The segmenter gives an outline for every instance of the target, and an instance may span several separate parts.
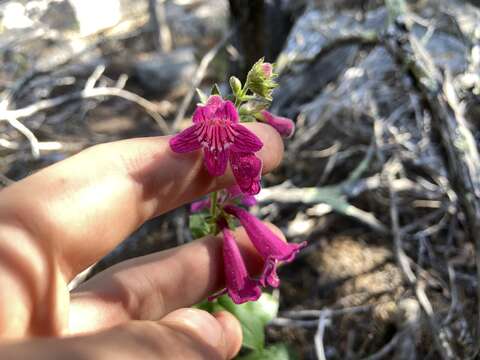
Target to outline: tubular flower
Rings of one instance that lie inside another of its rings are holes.
[[[266,123],[270,125],[275,128],[280,135],[285,138],[290,138],[293,134],[295,130],[295,126],[294,122],[290,119],[284,117],[276,116],[265,110],[264,109],[261,113]]]
[[[239,123],[239,115],[233,103],[229,101],[224,101],[218,94],[209,98],[205,106],[198,106],[193,115],[193,125],[170,139],[170,146],[173,151],[179,153],[187,153],[203,148],[204,154],[204,163],[209,174],[213,176],[220,176],[225,173],[228,162],[230,162],[233,174],[243,193],[254,195],[260,191],[260,180],[262,161],[253,154],[262,148],[263,144],[259,138],[244,126]]]
[[[299,251],[306,245],[306,242],[299,244],[286,243],[272,232],[269,228],[258,219],[247,211],[239,207],[231,205],[224,206],[226,212],[238,218],[240,222],[245,229],[254,246],[265,261],[264,268],[260,280],[261,285],[264,286],[267,284],[273,287],[279,287],[279,279],[276,273],[276,269],[279,262],[291,262]]]
[[[211,199],[204,199],[196,201],[190,204],[190,212],[193,213],[201,212],[202,211],[209,208],[211,203],[210,200]]]
[[[241,190],[238,185],[233,185],[227,189],[228,195],[230,199],[236,199],[240,200],[241,204],[247,207],[251,207],[257,204],[256,196],[243,194]]]
[[[255,301],[261,296],[261,290],[258,282],[252,279],[249,275],[239,249],[232,232],[225,224],[222,229],[223,235],[223,251],[226,288],[208,300],[211,300],[226,293],[230,296],[234,303],[239,304],[249,301]]]
[[[229,203],[231,204],[235,204],[235,201],[247,207],[255,206],[257,203],[255,196],[249,195],[243,193],[238,185],[233,185],[219,192],[218,200],[218,204],[225,205]],[[209,209],[211,205],[211,202],[209,198],[205,198],[192,202],[190,205],[190,212],[195,213],[203,211]]]

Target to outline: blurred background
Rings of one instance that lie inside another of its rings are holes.
[[[480,1],[444,0],[136,0],[0,0],[0,182],[3,187],[94,144],[125,138],[173,133],[187,125],[196,102],[195,86],[208,91],[215,82],[227,94],[230,74],[243,80],[248,69],[260,56],[276,63],[280,86],[275,92],[272,112],[295,119],[298,131],[288,143],[282,167],[265,177],[259,205],[253,209],[259,216],[280,226],[290,241],[308,240],[309,244],[296,261],[280,270],[279,312],[266,328],[267,342],[287,344],[299,359],[472,359],[480,347],[478,279],[476,263],[480,264],[480,160],[478,155],[480,103]],[[76,283],[118,261],[190,242],[187,208],[182,208],[147,223],[111,254],[77,278]]]

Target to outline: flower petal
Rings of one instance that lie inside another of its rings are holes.
[[[239,184],[235,184],[226,189],[227,191],[228,197],[229,199],[238,200],[242,203],[241,204],[248,207],[256,205],[257,203],[255,196],[249,195],[244,194],[238,185]]]
[[[203,200],[196,201],[190,204],[190,212],[193,213],[199,212],[210,207],[210,199],[201,199]]]
[[[233,174],[236,180],[236,181],[243,193],[250,195],[255,195],[259,193],[261,188],[260,182],[261,178],[262,161],[252,153],[240,153],[231,151],[230,156],[230,162]]]
[[[223,108],[225,103],[223,99],[218,95],[214,95],[209,97],[206,104],[203,106],[198,106],[194,112],[192,119],[193,123],[197,124],[198,123],[204,122],[213,117],[218,110]]]
[[[262,141],[252,132],[244,126],[240,124],[231,125],[235,135],[234,141],[232,147],[231,146],[232,151],[243,152],[256,152],[260,150],[263,146]]]
[[[231,205],[228,205],[223,208],[227,213],[231,214],[238,218],[240,222],[245,229],[250,239],[257,250],[265,260],[272,259],[279,261],[291,262],[295,256],[302,248],[306,246],[306,242],[298,244],[296,243],[286,243],[276,235],[261,221],[247,211],[239,207]]]
[[[212,176],[220,176],[224,174],[228,163],[229,154],[229,150],[225,150],[219,151],[216,150],[212,151],[204,147],[204,163],[208,172]]]
[[[235,124],[239,122],[239,117],[237,109],[231,101],[227,100],[224,105],[224,109],[225,117],[230,120],[232,124]]]
[[[274,259],[270,258],[265,261],[263,272],[259,280],[262,286],[266,287],[268,285],[274,288],[278,288],[280,284],[280,280],[276,272],[277,268],[278,261]]]
[[[223,228],[223,249],[226,289],[234,303],[239,304],[249,301],[255,301],[260,297],[261,293],[258,283],[249,277],[245,264],[232,232],[227,228]]]
[[[290,119],[284,117],[276,116],[265,110],[261,112],[261,113],[266,123],[270,125],[275,128],[280,135],[285,138],[290,138],[294,134],[295,128],[295,123]]]
[[[170,148],[177,153],[185,153],[194,151],[200,148],[202,146],[198,140],[197,131],[197,125],[194,125],[173,136],[169,141]]]
[[[242,196],[243,194],[238,184],[234,184],[226,189],[230,198],[236,198]]]
[[[214,113],[218,108],[223,107],[225,102],[220,95],[211,95],[208,99],[205,107],[206,107],[212,110],[212,113]]]
[[[192,118],[193,123],[196,124],[198,124],[207,121],[207,120],[211,114],[211,110],[209,109],[205,106],[197,106],[197,107],[194,112]]]
[[[253,206],[257,204],[257,200],[256,200],[255,196],[249,195],[245,195],[241,201],[242,205],[249,207]]]

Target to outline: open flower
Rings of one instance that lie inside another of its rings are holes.
[[[306,245],[306,242],[298,244],[286,243],[276,235],[261,221],[247,211],[239,207],[231,205],[228,205],[223,208],[226,212],[238,218],[240,222],[245,229],[254,246],[265,261],[265,263],[260,282],[263,286],[269,285],[275,287],[279,287],[279,279],[276,273],[277,266],[279,262],[289,262],[293,260],[298,252]]]
[[[261,296],[261,290],[258,282],[252,279],[249,275],[232,231],[224,223],[223,227],[221,224],[223,235],[223,249],[224,265],[226,288],[219,293],[208,299],[211,300],[226,293],[230,296],[234,303],[239,304],[249,301],[255,301]]]
[[[219,176],[224,175],[228,162],[230,162],[233,174],[243,193],[255,195],[260,191],[260,180],[262,161],[253,154],[262,148],[263,144],[259,138],[244,126],[239,123],[239,115],[233,103],[229,101],[224,101],[218,94],[209,98],[205,106],[198,106],[193,115],[193,125],[170,139],[170,146],[173,151],[179,153],[187,153],[203,148],[204,154],[204,161],[207,171],[213,176]]]
[[[295,130],[295,124],[291,119],[274,115],[264,109],[261,113],[265,122],[275,128],[280,135],[285,138],[290,138],[293,134]]]

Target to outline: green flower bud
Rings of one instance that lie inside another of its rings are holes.
[[[232,91],[235,96],[239,96],[242,90],[242,85],[240,80],[234,76],[232,76],[229,81]]]
[[[278,76],[273,71],[273,66],[269,63],[265,63],[263,58],[262,58],[254,64],[252,68],[249,72],[247,76],[246,86],[254,93],[268,100],[272,100],[272,95],[273,89],[277,87],[278,85],[274,79]]]

